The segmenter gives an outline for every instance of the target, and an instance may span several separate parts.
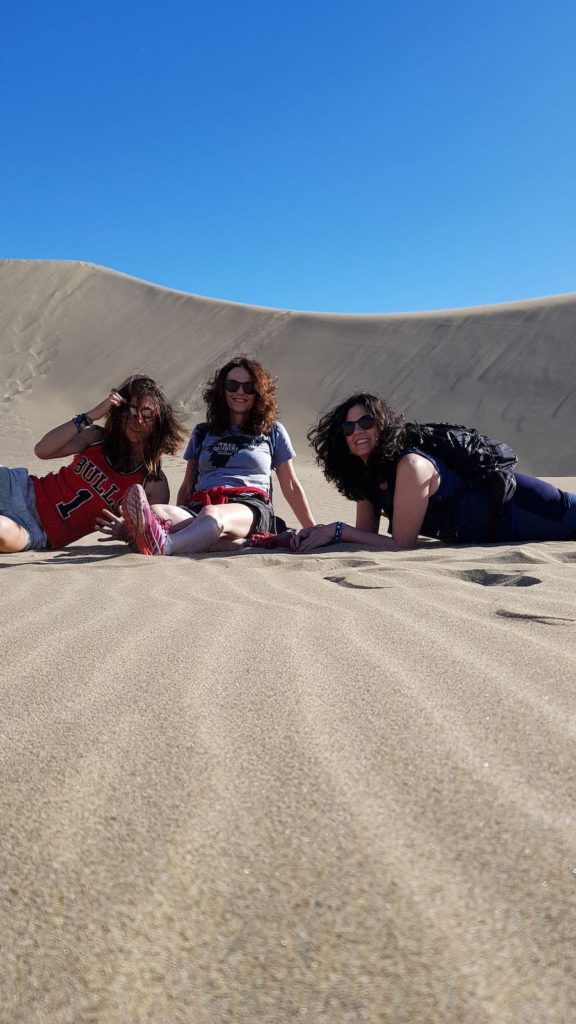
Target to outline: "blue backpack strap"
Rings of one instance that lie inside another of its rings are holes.
[[[192,493],[197,483],[199,474],[198,468],[199,452],[208,433],[208,425],[206,422],[202,422],[195,425],[193,432],[196,442],[197,449],[196,462],[196,476],[194,481]]]
[[[196,439],[198,448],[201,448],[204,440],[207,435],[208,431],[208,425],[205,421],[196,425],[193,432],[196,434]]]
[[[271,457],[271,463],[273,463],[276,448],[277,432],[277,428],[275,424],[270,431],[263,435],[269,445]],[[272,480],[272,464],[271,467],[271,471],[269,481],[269,493],[270,503],[272,504],[273,481]]]

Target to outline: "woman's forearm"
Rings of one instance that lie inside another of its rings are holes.
[[[383,550],[389,550],[393,551],[400,550],[400,546],[389,536],[378,533],[377,530],[367,530],[346,524],[330,523],[327,528],[333,530],[333,540],[336,539],[344,543],[351,543],[366,546],[377,547]],[[341,525],[341,531],[337,530],[338,525]]]
[[[315,525],[315,520],[311,510],[305,493],[299,481],[290,480],[287,485],[281,487],[283,495],[302,527],[310,527]]]
[[[113,406],[122,406],[126,401],[117,391],[112,391],[105,399],[92,409],[85,413],[81,413],[62,424],[54,428],[42,437],[35,446],[35,455],[41,459],[48,459],[62,457],[80,452],[102,437],[102,428],[95,425],[95,421],[105,418]]]
[[[400,546],[389,536],[374,532],[360,529],[344,523],[340,540],[345,543],[352,543],[367,546],[378,547],[384,550],[389,550],[394,551],[401,550]],[[335,529],[337,524],[333,524]]]
[[[191,493],[189,488],[183,483],[178,491],[176,499],[176,505],[181,506],[185,504]]]
[[[176,503],[179,506],[184,506],[193,492],[195,486],[197,474],[197,459],[188,459],[186,466],[185,476],[177,494]]]
[[[294,550],[301,551],[305,553],[319,548],[329,546],[335,543],[347,543],[389,551],[405,550],[407,546],[398,545],[392,538],[369,530],[362,530],[344,523],[332,523],[302,530],[296,537],[292,546]]]
[[[84,426],[72,419],[54,428],[42,437],[36,444],[34,450],[36,456],[40,459],[49,459],[63,457],[73,453],[71,449],[76,448],[81,451],[90,444],[101,439],[102,435],[102,429],[95,425]]]

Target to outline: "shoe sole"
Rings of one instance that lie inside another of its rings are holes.
[[[133,551],[145,555],[152,555],[153,553],[145,537],[146,522],[144,512],[145,504],[147,500],[143,488],[139,485],[134,485],[129,490],[124,499],[123,508],[124,518],[130,541],[130,546]]]
[[[146,522],[144,512],[145,503],[147,503],[146,495],[141,485],[134,485],[129,490],[125,499],[125,512],[127,512],[131,522],[138,534],[144,534]]]
[[[125,520],[130,538],[134,547],[138,553],[149,556],[160,555],[164,553],[163,546],[150,528],[148,520],[155,514],[151,512],[146,494],[141,485],[133,485],[128,492],[125,499]]]

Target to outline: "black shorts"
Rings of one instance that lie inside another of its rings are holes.
[[[227,503],[240,503],[248,507],[252,511],[253,521],[247,536],[251,537],[253,533],[277,533],[276,519],[272,505],[263,498],[253,495],[232,495],[228,498]],[[200,502],[182,505],[195,518],[206,506]]]

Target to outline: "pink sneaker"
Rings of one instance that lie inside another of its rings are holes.
[[[166,526],[152,510],[142,486],[136,484],[129,488],[124,498],[122,505],[123,516],[131,548],[143,555],[151,556],[164,554],[167,531]]]

